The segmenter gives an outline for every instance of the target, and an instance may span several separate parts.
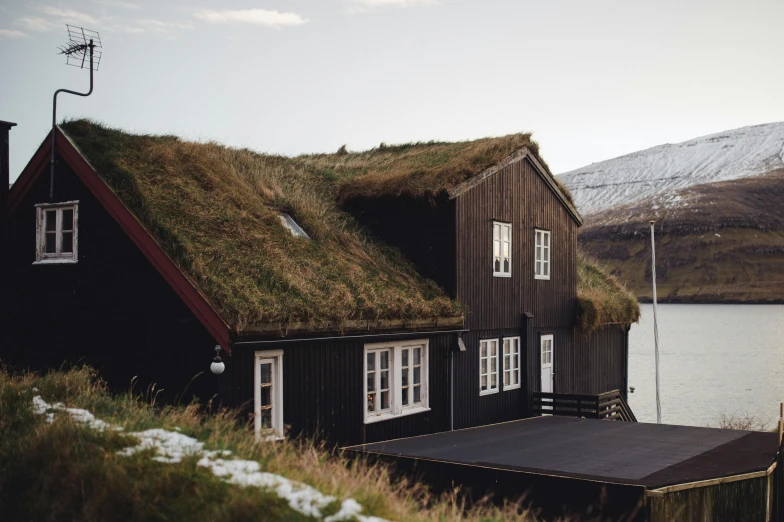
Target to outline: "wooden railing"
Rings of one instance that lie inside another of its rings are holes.
[[[637,422],[636,418],[618,389],[598,395],[572,394],[562,394],[539,392],[533,392],[533,409],[535,415],[549,414],[559,416],[565,416]]]

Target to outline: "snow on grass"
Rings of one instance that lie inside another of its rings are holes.
[[[335,522],[347,520],[356,520],[360,522],[388,522],[378,517],[361,515],[362,507],[355,499],[347,499],[342,502],[339,511],[324,518],[322,513],[325,508],[338,501],[336,497],[324,494],[309,485],[291,480],[276,474],[262,471],[258,462],[250,460],[220,458],[231,456],[231,450],[206,450],[203,442],[176,431],[155,428],[127,434],[139,439],[139,444],[117,451],[120,456],[130,456],[143,451],[151,451],[156,454],[151,459],[164,463],[180,463],[184,458],[191,457],[199,458],[197,465],[209,469],[213,475],[230,483],[245,487],[255,487],[274,492],[281,498],[287,501],[292,509],[306,516],[322,519],[326,522]],[[52,423],[57,412],[64,412],[70,415],[72,419],[98,431],[103,431],[111,427],[110,424],[95,418],[88,410],[66,407],[61,403],[49,404],[38,395],[33,398],[33,409],[36,414],[47,416],[47,422]],[[120,426],[114,430],[122,430]]]

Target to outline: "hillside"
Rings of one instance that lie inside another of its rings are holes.
[[[578,210],[590,221],[590,215],[620,205],[642,202],[650,197],[668,195],[672,198],[676,197],[675,192],[694,185],[745,178],[764,174],[784,167],[784,122],[740,128],[710,135],[675,144],[666,144],[587,166],[559,175],[558,179],[572,191]]]
[[[657,195],[635,203],[617,206],[589,216],[578,238],[582,249],[596,258],[643,300],[651,299],[649,219],[656,219],[657,255],[657,282],[659,300],[671,302],[784,302],[784,168],[760,176],[705,184]],[[580,191],[575,189],[575,196],[580,199]]]
[[[468,509],[459,493],[434,498],[421,484],[393,479],[387,468],[349,459],[305,440],[256,442],[243,414],[231,411],[202,411],[196,406],[156,406],[154,393],[110,395],[94,371],[87,368],[51,372],[44,376],[28,373],[13,374],[0,366],[0,520],[28,521],[75,520],[87,522],[113,520],[136,521],[326,521],[385,522],[389,520],[436,521],[450,520],[477,521],[513,520],[532,521],[537,519],[518,504],[496,507],[484,501]]]

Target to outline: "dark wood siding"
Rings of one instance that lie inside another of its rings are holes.
[[[444,192],[432,198],[392,197],[387,196],[370,199],[360,198],[350,199],[343,204],[343,208],[349,212],[364,226],[383,241],[398,248],[416,267],[420,274],[436,282],[451,296],[455,297],[455,264],[455,202],[449,200]]]
[[[65,361],[86,363],[94,366],[114,389],[128,390],[132,378],[136,377],[137,390],[143,391],[154,382],[163,393],[160,399],[195,395],[208,400],[216,391],[215,377],[209,373],[215,341],[142,253],[64,162],[60,158],[56,180],[55,202],[79,200],[79,258],[76,264],[35,265],[35,204],[48,202],[49,175],[41,175],[9,220],[9,239],[4,251],[7,270],[2,279],[2,320],[0,356],[11,364],[36,368],[57,368]]]
[[[563,367],[563,380],[570,383],[567,390],[558,390],[569,393],[597,394],[618,389],[626,396],[628,383],[628,326],[610,325],[598,329],[587,336],[577,333],[575,339],[574,359],[568,366]]]
[[[365,344],[396,340],[382,338],[317,340],[247,345],[235,345],[232,356],[221,379],[221,393],[226,403],[243,404],[249,420],[253,410],[254,355],[256,351],[283,350],[284,423],[290,435],[303,434],[343,445],[385,440],[449,430],[450,401],[449,364],[449,351],[458,347],[456,334],[422,334],[405,337],[408,339],[429,339],[429,411],[364,425],[363,353]]]
[[[535,328],[554,328],[573,327],[576,302],[576,241],[577,225],[529,161],[525,159],[510,165],[457,197],[456,216],[457,297],[466,307],[466,328],[473,329],[519,328],[523,325],[522,314],[526,311],[533,312]],[[494,277],[492,267],[492,225],[494,220],[512,223],[512,278]],[[551,280],[534,280],[534,235],[537,228],[551,231]]]

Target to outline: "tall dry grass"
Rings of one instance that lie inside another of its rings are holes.
[[[156,406],[154,389],[142,394],[126,393],[112,396],[90,368],[76,368],[40,376],[33,373],[12,374],[6,369],[0,370],[0,520],[158,521],[169,520],[221,521],[252,520],[296,520],[305,519],[273,494],[254,488],[244,488],[227,484],[196,464],[197,458],[187,458],[177,465],[156,462],[143,452],[130,457],[117,456],[116,451],[136,444],[129,432],[160,427],[181,432],[206,443],[208,449],[227,449],[240,458],[258,461],[263,470],[309,484],[325,494],[355,499],[364,507],[363,513],[400,521],[459,521],[534,520],[534,516],[520,505],[493,506],[487,498],[469,507],[458,490],[446,495],[432,495],[424,485],[394,477],[388,468],[345,456],[305,440],[258,443],[235,412],[194,406]],[[125,430],[97,432],[60,414],[52,425],[31,411],[33,394],[39,394],[50,403],[60,401],[71,407],[85,408],[103,420]],[[326,514],[337,512],[337,502]]]
[[[592,260],[582,253],[578,253],[577,266],[578,275],[577,296],[577,323],[584,333],[590,333],[602,325],[615,324],[628,325],[638,321],[640,316],[640,308],[637,300],[618,279],[608,273],[600,267],[596,261]]]

